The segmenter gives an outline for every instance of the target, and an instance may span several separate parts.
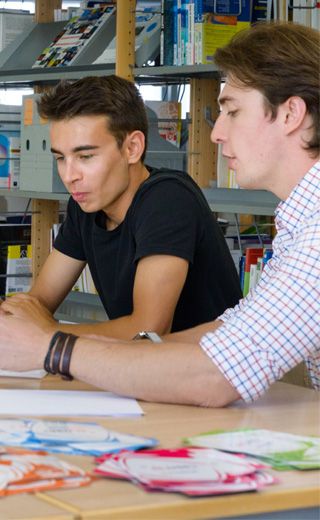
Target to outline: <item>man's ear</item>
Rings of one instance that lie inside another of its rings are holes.
[[[284,128],[287,136],[298,129],[305,130],[305,126],[304,124],[307,113],[307,109],[305,101],[301,97],[297,96],[290,96],[281,106],[283,113]]]
[[[125,142],[126,151],[127,155],[128,163],[131,164],[136,164],[140,160],[145,148],[145,137],[142,131],[137,130],[127,135]]]

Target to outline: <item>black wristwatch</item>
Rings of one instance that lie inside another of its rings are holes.
[[[162,339],[160,337],[156,332],[150,331],[141,331],[135,335],[132,339],[134,340],[138,340],[147,339],[153,342],[154,343],[162,343]]]

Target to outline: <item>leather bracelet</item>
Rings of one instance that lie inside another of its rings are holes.
[[[78,338],[79,337],[72,334],[69,334],[67,338],[65,348],[63,352],[61,367],[60,374],[62,375],[62,379],[67,380],[72,380],[73,378],[70,373],[70,366],[71,358],[73,350],[75,343]]]
[[[61,375],[63,379],[72,380],[73,378],[70,373],[70,365],[73,348],[78,337],[72,334],[65,333],[61,331],[57,331],[53,336],[50,341],[47,354],[46,355],[44,363],[44,367],[47,372],[54,375],[59,374]]]
[[[47,353],[45,357],[44,364],[44,368],[46,372],[51,373],[52,373],[51,364],[51,359],[53,350],[56,344],[59,337],[60,337],[61,331],[57,331],[52,337],[50,341]]]
[[[60,334],[57,339],[55,347],[54,347],[50,365],[51,373],[55,375],[60,373],[60,364],[63,351],[65,347],[65,343],[67,338],[67,334],[60,332]]]

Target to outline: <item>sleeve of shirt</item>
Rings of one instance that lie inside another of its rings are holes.
[[[85,262],[86,258],[83,247],[80,224],[77,213],[76,204],[71,197],[68,202],[66,218],[61,225],[57,236],[54,242],[54,248],[66,255]]]
[[[135,261],[147,255],[163,254],[182,257],[192,264],[197,243],[201,235],[201,208],[194,194],[188,188],[173,179],[157,183],[144,192],[136,205],[134,216],[134,232],[136,243],[136,250]]]
[[[312,246],[304,241],[296,251],[284,255],[280,264],[275,257],[269,261],[256,288],[233,309],[229,309],[219,318],[225,323],[213,333],[209,332],[201,338],[200,345],[230,383],[237,389],[243,400],[250,402],[262,395],[271,384],[282,377],[282,375],[302,361],[312,358],[319,368],[320,356],[320,246],[320,239],[316,243],[313,236]]]

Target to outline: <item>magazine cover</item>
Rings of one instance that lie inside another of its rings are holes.
[[[67,66],[73,63],[83,49],[92,39],[93,35],[97,33],[115,11],[115,6],[106,6],[89,9],[84,9],[81,15],[72,18],[49,46],[44,49],[34,64],[32,68],[41,67],[56,67]]]

